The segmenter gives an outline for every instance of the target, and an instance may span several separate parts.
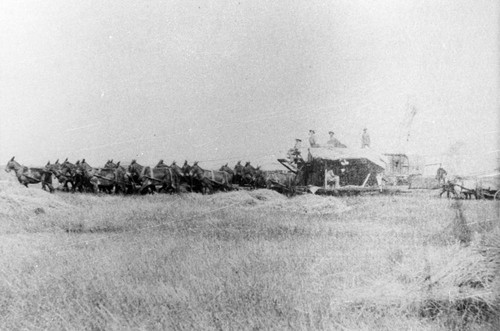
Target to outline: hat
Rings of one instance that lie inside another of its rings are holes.
[[[303,141],[302,140],[298,138],[294,139],[299,142]]]
[[[330,134],[334,134],[334,132],[332,131],[327,132]]]
[[[314,133],[316,132],[313,130],[309,130],[310,134],[311,132]]]

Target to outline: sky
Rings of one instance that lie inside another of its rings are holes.
[[[326,142],[330,130],[349,147],[359,147],[362,128],[368,128],[374,149],[383,153],[398,151],[440,158],[454,150],[473,168],[494,168],[499,154],[499,30],[500,4],[497,0],[319,1],[278,0],[274,1],[160,1],[156,0],[130,1],[53,0],[48,2],[3,0],[0,4],[0,162],[14,157],[24,165],[40,165],[67,157],[71,162],[84,158],[93,166],[102,166],[109,159],[129,164],[132,159],[150,166],[163,159],[167,162],[199,161],[205,168],[215,168],[226,163],[233,165],[239,160],[269,168],[293,146],[295,137],[307,140],[309,130],[314,128],[321,144]],[[410,126],[409,112],[417,109]]]

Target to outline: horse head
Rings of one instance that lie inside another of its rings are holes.
[[[191,170],[191,166],[188,164],[187,160],[186,160],[183,165],[181,169],[183,173],[185,176],[189,176]]]
[[[163,158],[162,160],[161,158],[155,167],[157,168],[160,167],[168,167],[164,162]]]
[[[107,168],[112,169],[117,168],[117,165],[114,163],[113,162],[112,158],[111,160],[108,160],[104,166],[104,168]]]
[[[51,164],[49,160],[43,169],[55,175],[56,175],[59,167],[59,165],[54,163],[55,164]]]
[[[137,163],[135,159],[134,159],[128,167],[127,169],[127,173],[135,180],[139,180],[141,173],[144,169],[145,167]]]
[[[175,161],[173,161],[170,167],[174,172],[177,175],[183,177],[185,176],[185,174],[182,169],[182,168],[177,165]]]
[[[204,170],[199,166],[197,161],[195,161],[189,172],[189,175],[193,178],[202,179],[204,175]]]
[[[232,169],[227,165],[229,164],[226,164],[222,166],[219,170],[220,171],[224,171],[232,175],[234,175],[234,173],[233,169]]]
[[[12,157],[8,162],[5,168],[6,173],[7,172],[11,172],[9,171],[13,170],[17,171],[21,167],[19,163],[13,159],[16,157]]]
[[[63,174],[72,176],[76,174],[78,169],[78,166],[72,164],[66,160],[66,161],[61,164],[54,165],[52,169],[54,174],[55,174],[58,172]]]

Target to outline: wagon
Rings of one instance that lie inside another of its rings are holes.
[[[448,185],[449,187],[443,186],[443,191],[441,194],[448,191],[458,198],[464,198],[469,199],[473,197],[477,199],[500,200],[500,173],[491,173],[491,174],[475,176],[458,176],[452,179]]]
[[[500,200],[500,172],[496,172],[477,177],[477,186],[476,193],[478,198]]]

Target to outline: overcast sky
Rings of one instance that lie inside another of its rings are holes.
[[[70,161],[85,158],[94,166],[101,166],[110,158],[128,163],[135,158],[139,163],[151,165],[163,158],[167,163],[198,160],[208,168],[242,160],[266,166],[293,145],[295,138],[307,138],[308,129],[315,129],[321,143],[327,141],[329,129],[348,146],[358,147],[363,126],[368,128],[374,148],[382,152],[399,150],[436,156],[460,145],[475,160],[495,161],[498,146],[499,74],[499,2],[494,0],[392,1],[187,1],[105,1],[67,0],[37,1],[1,0],[0,7],[0,164],[15,156],[22,164],[37,165],[69,157]],[[418,110],[410,128],[410,142],[405,146],[399,138],[406,134],[408,105]]]

